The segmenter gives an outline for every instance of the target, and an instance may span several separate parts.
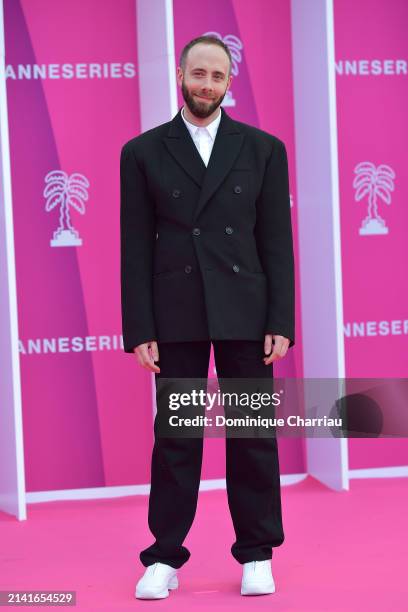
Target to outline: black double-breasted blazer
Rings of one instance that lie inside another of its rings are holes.
[[[137,345],[149,341],[168,342],[219,339],[263,340],[265,333],[280,334],[290,339],[290,346],[294,345],[294,263],[286,148],[281,140],[259,129],[234,120],[223,110],[209,162],[206,168],[182,118],[181,109],[173,119],[130,140],[122,148],[120,161],[121,193],[120,227],[121,237],[121,289],[124,350],[131,353]]]

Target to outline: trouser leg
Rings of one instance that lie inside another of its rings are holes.
[[[180,567],[190,558],[190,551],[182,544],[193,522],[196,511],[201,472],[203,447],[203,438],[171,437],[164,437],[158,434],[158,414],[154,422],[155,440],[152,454],[151,471],[151,488],[149,500],[148,525],[156,541],[140,553],[140,561],[147,566],[159,561],[176,568]],[[207,379],[211,342],[198,342],[166,343],[159,345],[159,365],[161,372],[156,375],[156,389],[159,378],[190,378]],[[158,410],[161,402],[157,401]]]
[[[284,540],[282,520],[279,464],[277,441],[275,437],[256,437],[240,438],[226,437],[226,478],[228,502],[235,531],[236,539],[231,548],[232,555],[241,564],[249,561],[271,559],[272,549],[282,544]],[[214,341],[214,354],[218,378],[272,378],[272,365],[264,366],[263,342],[251,341],[226,341]]]

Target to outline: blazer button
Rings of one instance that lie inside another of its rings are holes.
[[[240,185],[236,185],[234,188],[234,191],[236,194],[240,194],[242,191],[242,187]]]
[[[181,194],[181,191],[178,189],[174,189],[172,193],[173,197],[175,198],[179,198]]]
[[[184,270],[186,271],[184,272],[188,274],[191,273],[192,269],[192,266],[190,265],[186,265]]]
[[[239,267],[238,265],[234,264],[232,268],[235,273],[238,273],[240,268]]]
[[[193,231],[193,235],[197,236],[201,235],[199,234],[201,233],[199,228],[194,228]]]
[[[225,232],[228,234],[232,234],[233,232],[233,228],[229,226],[228,225],[225,229]]]

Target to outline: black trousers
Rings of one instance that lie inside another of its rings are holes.
[[[228,503],[235,532],[236,539],[231,548],[232,555],[241,564],[249,561],[272,559],[272,548],[281,545],[284,540],[281,507],[279,463],[277,441],[275,437],[252,438],[226,437],[226,482]],[[203,438],[166,438],[157,435],[156,426],[157,414],[155,424],[155,438],[151,466],[151,488],[149,500],[148,525],[156,541],[139,554],[142,565],[147,566],[159,561],[175,568],[181,567],[190,557],[190,553],[183,543],[191,527],[196,512],[203,454]],[[267,378],[272,376],[273,364],[266,366],[263,361],[264,354],[263,341],[213,340],[215,364],[218,378]],[[211,345],[210,341],[159,344],[159,364],[161,372],[155,375],[157,384],[157,378],[198,378],[207,379]]]

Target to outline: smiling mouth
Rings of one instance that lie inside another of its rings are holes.
[[[214,98],[209,98],[201,96],[197,94],[196,93],[196,97],[199,97],[200,99],[207,100],[209,101],[213,99]]]

